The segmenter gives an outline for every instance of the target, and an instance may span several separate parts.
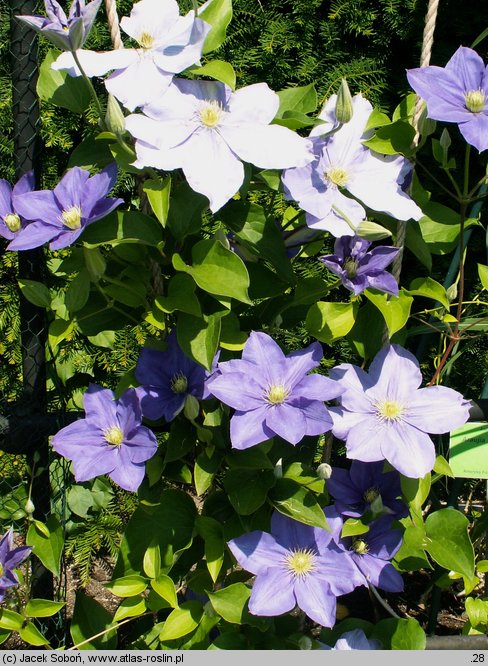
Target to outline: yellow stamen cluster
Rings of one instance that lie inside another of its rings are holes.
[[[108,444],[118,447],[122,444],[124,437],[123,432],[120,427],[116,426],[112,426],[104,431],[104,437]]]
[[[340,167],[332,167],[326,171],[324,175],[326,180],[330,181],[330,182],[338,187],[345,187],[349,180],[349,174],[344,168]]]
[[[174,394],[181,394],[186,392],[188,385],[188,381],[186,376],[180,372],[176,372],[173,376],[170,382],[170,387]]]
[[[153,47],[154,43],[154,38],[149,32],[145,31],[143,31],[140,35],[137,41],[138,41],[139,45],[144,49],[150,49]]]
[[[207,101],[200,107],[199,112],[200,119],[202,124],[206,127],[211,128],[215,128],[219,124],[221,117],[222,112],[222,108],[218,101],[214,100],[210,101]]]
[[[7,227],[12,233],[16,233],[20,230],[21,224],[20,218],[17,214],[12,212],[8,214],[3,218],[5,223]]]
[[[379,489],[376,487],[372,487],[367,489],[364,493],[363,497],[366,503],[371,503],[376,499],[377,499],[380,494]]]
[[[313,550],[309,549],[298,549],[290,551],[289,555],[285,559],[285,566],[294,577],[303,577],[315,570],[315,554]]]
[[[266,391],[265,396],[266,401],[272,404],[279,404],[283,403],[289,394],[289,390],[282,384],[273,384],[268,387]]]
[[[375,404],[376,412],[377,416],[382,420],[391,421],[399,421],[405,411],[405,407],[396,401],[392,400],[385,399],[380,401]]]
[[[68,210],[64,210],[61,215],[62,221],[65,226],[70,229],[73,230],[79,229],[81,226],[81,222],[82,212],[80,206],[73,206]]]
[[[487,99],[485,94],[483,90],[477,89],[479,90],[472,90],[465,93],[465,105],[468,110],[474,113],[478,113],[484,110]]]
[[[367,543],[362,539],[357,539],[353,541],[352,547],[356,554],[363,555],[368,553],[369,549]]]
[[[348,257],[344,262],[344,269],[348,278],[353,278],[357,276],[357,270],[358,266],[357,261],[350,257]]]

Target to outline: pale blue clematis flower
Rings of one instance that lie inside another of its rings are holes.
[[[126,120],[126,128],[136,139],[137,167],[151,166],[165,170],[182,168],[191,187],[208,198],[212,212],[219,210],[240,188],[244,180],[244,161],[265,169],[278,169],[304,165],[313,160],[310,141],[281,126],[270,124],[279,108],[279,97],[264,82],[248,86],[234,92],[223,83],[177,79],[157,102],[144,106],[144,115],[130,115]]]
[[[175,0],[142,0],[134,5],[129,17],[123,17],[120,23],[121,29],[139,44],[137,48],[127,48],[104,52],[96,52],[88,50],[78,50],[77,56],[82,67],[87,76],[100,76],[114,70],[105,82],[107,90],[131,111],[147,103],[161,95],[169,86],[174,75],[198,63],[200,59],[205,38],[212,27],[195,16],[193,10],[183,17],[179,15],[179,7]],[[63,53],[52,66],[54,70],[67,70],[71,76],[79,76],[80,72],[71,54]]]
[[[320,136],[323,132],[333,130],[332,102],[335,109],[335,100],[330,100],[319,116],[327,122],[311,130],[315,160],[303,167],[287,169],[282,178],[286,197],[297,202],[306,213],[306,222],[309,227],[328,231],[337,237],[355,234],[359,226],[366,216],[366,211],[362,204],[375,211],[386,213],[398,220],[420,219],[422,211],[404,191],[402,187],[412,168],[411,164],[402,156],[381,155],[364,146],[362,141],[370,137],[371,132],[365,132],[367,121],[373,109],[369,102],[359,94],[353,98],[354,113],[351,120],[329,136]]]
[[[381,643],[376,639],[368,639],[362,629],[357,628],[344,633],[335,643],[334,647],[322,644],[321,647],[322,650],[376,650],[381,649]]]

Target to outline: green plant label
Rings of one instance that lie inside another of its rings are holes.
[[[455,477],[470,478],[488,478],[488,422],[470,422],[452,432],[450,438],[450,454],[449,463],[452,471]]]

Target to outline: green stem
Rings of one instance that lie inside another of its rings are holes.
[[[76,51],[71,51],[72,55],[75,62],[85,82],[89,89],[92,98],[98,113],[101,127],[104,131],[106,128],[105,123],[104,112],[101,104],[91,80],[87,75],[84,70],[77,55]]]

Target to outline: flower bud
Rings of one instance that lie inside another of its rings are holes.
[[[392,236],[392,233],[387,229],[378,224],[368,220],[364,220],[359,226],[356,230],[356,235],[367,240],[371,242],[387,238]]]
[[[35,510],[35,506],[33,502],[29,497],[27,501],[26,501],[24,509],[25,511],[29,516],[33,514]]]
[[[327,463],[322,463],[317,467],[316,472],[318,477],[322,480],[326,480],[330,479],[332,472],[332,467]]]
[[[335,114],[338,122],[342,124],[348,123],[352,119],[353,113],[353,103],[351,93],[348,85],[346,79],[342,78],[337,97],[335,109]]]
[[[188,394],[185,399],[184,407],[183,411],[184,415],[187,419],[191,421],[195,420],[198,416],[200,410],[200,406],[198,400],[192,395]]]
[[[125,117],[119,104],[115,97],[109,94],[105,119],[107,129],[117,135],[122,134],[125,130]]]
[[[275,478],[279,479],[283,477],[283,473],[282,458],[280,458],[277,462],[274,469],[274,474]]]
[[[449,301],[451,303],[456,300],[458,293],[457,283],[454,283],[448,287],[446,291],[447,298]]]

